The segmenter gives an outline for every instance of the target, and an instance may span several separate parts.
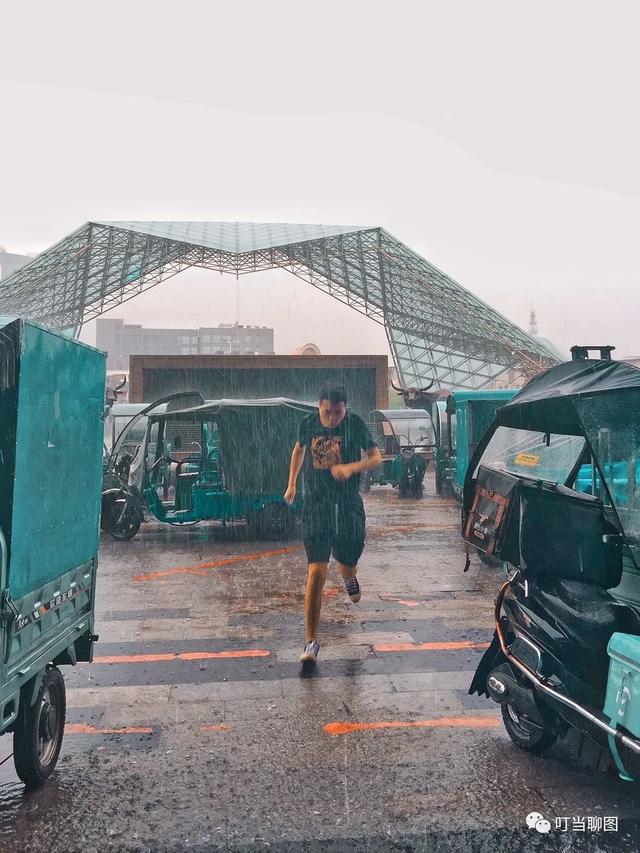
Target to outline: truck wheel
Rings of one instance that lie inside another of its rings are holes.
[[[557,741],[557,735],[549,730],[533,725],[525,716],[520,714],[509,703],[501,703],[501,709],[503,721],[508,734],[511,739],[519,748],[532,753],[541,754],[551,747]]]
[[[423,497],[423,484],[414,480],[410,486],[410,493],[411,497],[418,499]]]
[[[34,706],[27,703],[23,690],[18,717],[14,730],[14,763],[17,774],[27,787],[33,788],[43,784],[55,769],[62,743],[66,710],[66,698],[64,680],[59,670],[55,667],[50,667],[46,672]]]

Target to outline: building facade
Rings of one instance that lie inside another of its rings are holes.
[[[222,324],[216,327],[203,327],[196,329],[164,328],[146,328],[140,325],[125,324],[122,319],[99,318],[96,322],[96,346],[107,353],[107,369],[113,371],[128,371],[130,355],[267,355],[274,353],[274,332],[272,328],[234,324]]]
[[[382,355],[301,355],[225,356],[215,355],[147,356],[131,356],[129,398],[130,402],[150,402],[174,393],[198,390],[205,399],[251,399],[282,396],[309,402],[317,401],[319,389],[327,381],[345,384],[349,397],[349,407],[367,420],[370,410],[389,407],[388,358]]]

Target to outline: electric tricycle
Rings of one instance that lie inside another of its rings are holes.
[[[397,409],[372,411],[369,416],[369,424],[372,436],[381,451],[383,465],[375,471],[363,474],[361,490],[365,492],[369,491],[371,485],[391,485],[399,490],[400,497],[421,497],[423,493],[423,480],[432,456],[433,447],[435,442],[435,433],[430,413],[423,409]]]
[[[245,400],[194,401],[194,393],[170,395],[150,405],[133,419],[117,441],[107,467],[107,475],[118,481],[116,486],[104,490],[102,501],[102,526],[116,539],[127,540],[136,535],[146,512],[161,522],[180,526],[191,525],[203,520],[217,520],[223,523],[243,519],[247,521],[251,535],[260,538],[281,538],[292,534],[301,499],[289,507],[283,500],[288,474],[290,447],[295,443],[299,420],[317,407],[311,404],[280,398]],[[147,425],[145,434],[133,458],[127,450],[128,435],[144,417]]]
[[[13,732],[13,758],[18,777],[30,787],[43,783],[54,771],[61,748],[65,723],[65,687],[60,667],[92,660],[94,636],[94,610],[102,472],[101,465],[105,387],[105,354],[24,320],[0,320],[0,734]]]
[[[444,399],[434,400],[432,414],[436,430],[436,445],[433,452],[436,489],[437,494],[449,494],[461,500],[463,487],[469,462],[476,448],[493,421],[496,410],[510,400],[518,391],[509,389],[502,390],[456,391],[452,392]]]
[[[610,752],[623,779],[640,777],[640,368],[611,360],[609,347],[601,347],[600,358],[588,358],[591,348],[576,347],[573,360],[540,373],[500,410],[470,464],[464,485],[463,537],[470,545],[503,562],[508,574],[495,603],[495,634],[478,667],[469,692],[485,695],[500,704],[506,731],[517,746],[532,752],[543,752],[572,727]]]

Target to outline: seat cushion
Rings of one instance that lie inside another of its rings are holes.
[[[536,588],[536,600],[544,608],[546,618],[569,640],[567,649],[571,654],[572,661],[565,660],[565,664],[588,681],[596,680],[600,684],[606,683],[608,668],[607,643],[614,632],[640,633],[640,619],[630,607],[616,600],[605,590],[598,586],[573,580],[542,578]]]

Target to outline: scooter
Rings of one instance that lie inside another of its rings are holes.
[[[471,461],[464,484],[462,533],[468,547],[502,562],[509,576],[495,599],[495,634],[475,673],[469,692],[487,696],[499,704],[507,733],[518,748],[542,754],[572,727],[610,752],[622,778],[631,781],[640,778],[640,369],[611,359],[611,347],[600,348],[600,358],[589,358],[589,347],[574,347],[572,360],[537,375],[500,410]]]

